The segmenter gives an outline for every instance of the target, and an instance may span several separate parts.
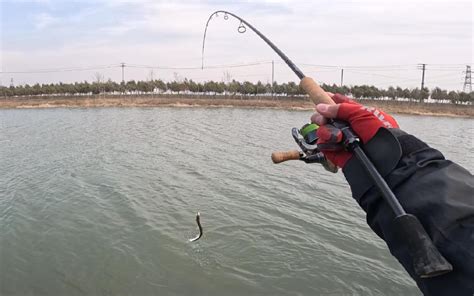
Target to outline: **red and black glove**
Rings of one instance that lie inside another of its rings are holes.
[[[332,98],[336,103],[336,105],[319,104],[316,108],[317,112],[311,117],[311,121],[322,126],[317,130],[318,140],[318,144],[322,152],[326,155],[327,159],[342,169],[348,160],[352,157],[352,153],[341,149],[334,149],[335,144],[341,143],[343,136],[340,130],[331,125],[325,125],[327,118],[337,119],[348,122],[353,130],[359,137],[362,143],[367,143],[377,132],[381,127],[390,128],[399,128],[398,123],[391,116],[380,110],[370,107],[366,107],[359,104],[340,94],[332,95]]]

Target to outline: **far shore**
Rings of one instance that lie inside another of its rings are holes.
[[[58,96],[16,97],[10,98],[0,97],[0,109],[50,108],[85,108],[108,107],[226,107],[249,108],[267,108],[291,110],[314,110],[314,106],[307,98],[301,97],[290,98],[284,97],[278,97],[273,99],[269,97],[220,96],[172,95],[97,95],[93,96]],[[364,105],[380,108],[389,113],[437,116],[474,117],[474,106],[470,105],[463,105],[432,103],[425,103],[385,100],[374,100],[364,99],[358,101]]]

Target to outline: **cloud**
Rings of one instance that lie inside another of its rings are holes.
[[[341,65],[375,65],[427,63],[446,64],[470,63],[472,59],[472,5],[469,1],[381,0],[332,1],[321,0],[316,4],[312,1],[262,1],[258,2],[242,1],[229,2],[217,1],[146,1],[81,0],[81,2],[62,2],[35,12],[33,28],[41,32],[19,32],[16,25],[8,29],[9,35],[5,37],[4,62],[9,70],[20,70],[28,65],[31,69],[115,63],[121,62],[150,65],[171,66],[200,66],[202,35],[207,18],[215,10],[228,10],[242,16],[265,34],[291,58],[297,63]],[[211,21],[206,42],[206,64],[230,64],[279,59],[264,43],[249,30],[244,34],[237,34],[238,21],[231,19],[225,21],[222,15]],[[347,80],[356,83],[388,84],[386,78],[347,72]],[[249,74],[242,79],[261,73],[267,73],[254,79],[267,79],[268,65],[258,69],[230,70],[234,76]],[[219,79],[222,73],[207,71],[198,73],[181,71],[180,75],[206,79]],[[278,66],[276,72],[278,82],[296,78],[285,66]],[[327,82],[337,82],[338,72],[321,74],[313,69],[308,69],[318,74],[317,78]],[[143,73],[128,68],[129,78],[139,79]],[[415,81],[419,79],[419,71],[415,68],[407,75]],[[70,80],[89,79],[80,73],[71,73]],[[154,73],[172,79],[172,72],[162,70]],[[61,76],[45,76],[45,80]],[[115,79],[115,75],[113,71],[110,76]]]
[[[43,12],[34,17],[34,25],[35,29],[40,30],[42,30],[55,24],[59,22],[60,20],[59,18],[55,17],[50,14]]]

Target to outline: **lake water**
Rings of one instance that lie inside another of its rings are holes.
[[[321,166],[295,162],[273,165],[270,159],[271,151],[297,148],[289,129],[305,124],[312,113],[304,111],[260,110],[221,108],[98,108],[81,109],[0,110],[0,295],[336,295],[347,294],[370,295],[420,295],[414,283],[388,251],[384,243],[366,225],[364,213],[352,198],[343,175],[327,173]],[[474,119],[408,116],[396,116],[402,128],[415,134],[472,172],[474,167]],[[205,234],[198,242],[190,243],[186,240],[196,234],[195,213],[200,211]]]

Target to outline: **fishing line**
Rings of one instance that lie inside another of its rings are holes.
[[[301,70],[282,52],[279,48],[257,29],[249,23],[240,17],[234,14],[227,11],[219,10],[211,14],[206,23],[203,39],[202,46],[202,64],[201,68],[204,69],[204,63],[205,43],[207,34],[207,30],[210,22],[213,17],[218,17],[219,13],[224,14],[224,20],[228,20],[230,15],[241,22],[236,30],[240,33],[244,33],[247,31],[247,27],[251,29],[255,33],[271,47],[282,59],[298,77],[299,79],[303,79],[305,76]]]

